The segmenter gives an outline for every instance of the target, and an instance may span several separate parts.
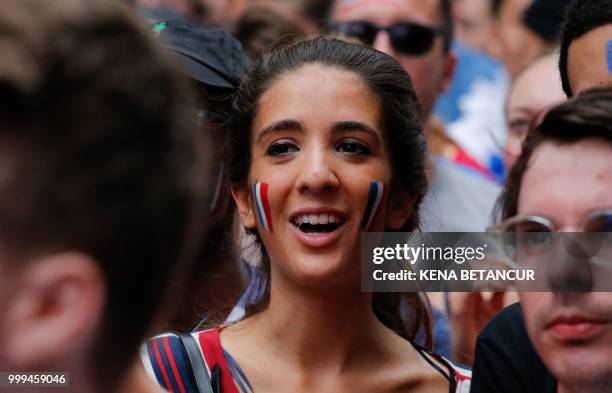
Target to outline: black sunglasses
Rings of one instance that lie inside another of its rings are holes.
[[[446,29],[426,26],[412,22],[404,22],[396,23],[384,28],[366,21],[349,21],[347,22],[333,22],[328,26],[331,30],[353,38],[357,38],[365,44],[371,46],[374,42],[377,36],[380,31],[386,31],[389,35],[391,43],[396,52],[410,55],[422,55],[428,52],[432,48],[434,41],[436,35],[442,35],[445,39],[448,35]]]

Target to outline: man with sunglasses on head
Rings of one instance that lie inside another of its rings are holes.
[[[539,127],[530,132],[523,146],[523,151],[510,172],[501,201],[501,222],[494,227],[513,251],[509,256],[513,262],[523,266],[528,264],[536,269],[536,285],[528,287],[522,283],[516,284],[521,302],[505,309],[488,324],[478,337],[471,392],[574,393],[600,393],[612,391],[612,296],[612,271],[612,143],[612,88],[601,90],[590,90],[550,110]]]

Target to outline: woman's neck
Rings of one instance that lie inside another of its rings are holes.
[[[447,382],[430,367],[425,366],[415,351],[406,341],[380,322],[372,310],[372,294],[361,293],[360,287],[328,290],[315,290],[297,286],[287,281],[273,279],[269,306],[263,311],[223,330],[221,334],[222,345],[238,362],[257,391],[278,391],[278,386],[292,386],[293,391],[396,391],[409,381],[426,389],[416,391],[430,391],[431,384],[424,381]]]
[[[257,339],[260,345],[279,357],[285,357],[284,361],[299,369],[314,371],[323,367],[328,371],[333,367],[339,372],[363,356],[373,356],[381,336],[380,331],[385,329],[372,312],[371,294],[363,293],[357,288],[350,290],[334,290],[332,295],[329,291],[296,288],[290,285],[285,285],[278,279],[271,289],[269,307],[249,322],[249,336]]]

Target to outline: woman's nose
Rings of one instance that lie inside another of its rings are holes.
[[[299,192],[304,193],[311,193],[315,194],[336,189],[339,185],[339,181],[333,166],[332,159],[324,149],[316,149],[305,157],[305,164],[300,174],[296,185]]]

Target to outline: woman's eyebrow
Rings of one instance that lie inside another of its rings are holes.
[[[303,132],[304,128],[301,123],[296,120],[290,119],[285,119],[273,123],[267,126],[260,131],[256,141],[258,144],[267,134],[280,131],[298,131]]]
[[[360,122],[352,121],[341,121],[334,123],[332,129],[336,132],[358,131],[363,132],[369,134],[375,138],[380,141],[380,134],[376,130],[369,126]]]

